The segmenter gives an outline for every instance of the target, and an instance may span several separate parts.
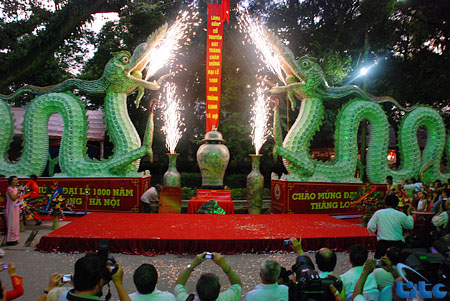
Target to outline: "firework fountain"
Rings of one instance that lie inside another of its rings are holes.
[[[179,140],[185,130],[183,121],[181,117],[179,100],[176,96],[176,87],[174,83],[169,83],[164,86],[163,96],[164,100],[160,98],[160,102],[162,107],[164,124],[162,130],[165,135],[165,143],[168,150],[169,164],[168,169],[163,177],[163,185],[171,187],[181,187],[180,175],[176,168],[176,162],[178,155],[175,150]],[[192,26],[198,26],[197,17],[199,13],[191,13],[187,11],[181,11],[173,25],[167,31],[165,36],[149,55],[148,70],[145,76],[146,80],[168,64],[173,62],[176,53],[181,47],[181,41],[185,41]],[[170,73],[175,75],[179,71],[175,71]],[[182,66],[177,67],[182,68]]]
[[[165,100],[162,106],[164,125],[161,129],[165,135],[165,142],[166,146],[169,151],[168,155],[169,159],[169,167],[163,177],[163,186],[180,187],[180,174],[176,168],[176,162],[178,154],[176,153],[175,149],[185,129],[183,121],[181,117],[181,110],[180,105],[175,93],[176,91],[176,86],[172,83],[167,83],[164,87],[163,93]]]
[[[251,135],[253,144],[255,148],[255,154],[251,154],[252,162],[252,169],[250,173],[247,177],[247,199],[249,214],[260,214],[262,206],[262,194],[264,186],[264,178],[260,171],[260,159],[262,156],[259,151],[269,135],[269,131],[267,125],[270,114],[269,105],[263,91],[267,90],[262,82],[257,87],[256,92],[253,93],[254,104],[252,108],[252,117],[251,119],[252,131]],[[271,72],[277,76],[280,81],[284,83],[283,73],[275,52],[268,39],[267,32],[258,20],[251,17],[247,14],[241,14],[239,17],[239,23],[241,31],[245,34],[248,40],[256,46],[256,54],[260,57],[263,64],[258,72],[262,71],[266,66]]]

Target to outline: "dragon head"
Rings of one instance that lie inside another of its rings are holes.
[[[118,93],[124,93],[129,94],[138,89],[138,95],[136,101],[137,107],[144,93],[144,89],[157,90],[160,88],[159,82],[163,79],[156,81],[148,81],[143,79],[143,73],[149,62],[150,58],[151,52],[165,36],[167,29],[167,24],[165,24],[148,37],[147,41],[142,43],[137,46],[132,55],[127,51],[122,51],[113,53],[113,58],[110,59],[105,68],[102,78],[106,79],[110,83],[109,88]]]

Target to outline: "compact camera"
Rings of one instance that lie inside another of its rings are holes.
[[[62,283],[65,283],[72,282],[72,275],[70,274],[67,274],[63,275],[63,276],[61,280]]]
[[[383,266],[383,262],[380,260],[376,260],[376,264],[375,267],[377,268],[381,268]]]
[[[212,259],[213,257],[213,253],[209,252],[206,252],[205,256],[204,254],[204,258],[208,259]]]
[[[284,240],[284,245],[291,245],[292,243],[293,242],[289,239],[285,239],[287,240]]]
[[[4,270],[8,269],[9,265],[10,264],[3,264],[2,266],[3,270]]]

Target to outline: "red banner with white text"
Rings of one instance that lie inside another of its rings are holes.
[[[211,131],[214,126],[217,131],[219,120],[220,99],[221,85],[221,76],[222,54],[223,22],[222,24],[222,6],[219,4],[208,4],[207,29],[207,47],[206,70],[206,132]]]

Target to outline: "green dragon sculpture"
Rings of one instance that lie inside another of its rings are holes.
[[[373,183],[384,183],[387,175],[391,175],[395,182],[400,182],[402,177],[406,179],[421,176],[427,182],[439,179],[444,180],[450,177],[450,173],[441,173],[440,164],[445,149],[448,163],[450,158],[450,139],[446,135],[445,125],[439,113],[431,108],[423,106],[404,109],[391,97],[376,97],[363,91],[358,86],[348,85],[340,87],[330,87],[325,79],[323,72],[316,59],[306,56],[296,60],[294,54],[275,37],[275,47],[283,71],[286,75],[286,85],[272,87],[270,93],[285,93],[294,108],[296,99],[301,100],[301,106],[296,120],[283,141],[278,110],[279,100],[275,101],[273,126],[275,142],[274,155],[280,155],[288,172],[287,179],[295,181],[340,182],[361,182],[360,178],[355,177],[358,151],[357,136],[360,122],[366,118],[370,124],[370,137],[368,145],[366,168],[368,180]],[[323,99],[336,99],[353,94],[356,98],[344,105],[337,116],[335,138],[335,160],[324,162],[312,159],[309,148],[311,140],[321,124],[324,116],[324,108]],[[387,159],[389,136],[389,125],[387,117],[379,103],[390,102],[407,112],[401,123],[398,136],[400,157],[400,167],[394,170],[389,167]],[[422,126],[427,128],[427,142],[422,154],[418,145],[417,130]]]
[[[128,95],[138,88],[137,105],[144,94],[144,89],[156,90],[160,88],[160,82],[169,75],[163,76],[157,81],[150,82],[142,79],[142,73],[148,62],[152,50],[164,36],[167,30],[167,23],[148,37],[147,41],[138,45],[132,56],[128,51],[122,51],[115,53],[105,67],[103,75],[100,79],[92,81],[85,81],[77,79],[70,79],[60,84],[46,87],[39,87],[28,85],[21,88],[11,95],[0,95],[0,153],[2,157],[0,161],[0,174],[28,176],[32,174],[41,175],[45,168],[49,157],[48,150],[48,120],[52,114],[57,113],[61,115],[64,123],[64,127],[59,154],[59,165],[62,171],[58,176],[76,177],[91,176],[97,177],[126,176],[139,176],[138,171],[140,158],[147,154],[152,160],[153,118],[153,107],[146,125],[146,129],[142,144],[139,136],[129,117],[126,103]],[[114,146],[113,155],[106,159],[98,160],[89,158],[86,153],[87,134],[88,122],[83,102],[71,93],[71,89],[78,89],[89,94],[105,94],[103,110],[106,130]],[[14,124],[13,116],[7,102],[26,92],[38,95],[27,105],[23,125],[23,152],[17,161],[11,162],[8,158],[7,152],[13,136]]]

